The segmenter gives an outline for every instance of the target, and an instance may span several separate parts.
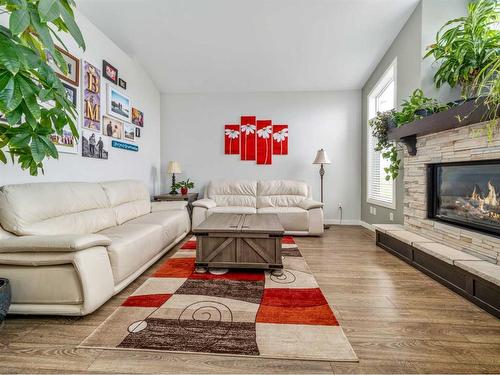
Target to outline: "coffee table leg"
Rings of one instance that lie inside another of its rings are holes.
[[[206,265],[196,265],[195,272],[195,273],[202,274],[206,273],[208,270],[208,266]]]

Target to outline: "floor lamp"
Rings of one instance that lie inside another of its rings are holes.
[[[324,185],[323,181],[325,172],[324,168],[324,164],[329,164],[331,163],[324,149],[321,149],[317,151],[316,157],[313,163],[314,164],[320,164],[320,168],[319,172],[321,181],[321,202],[324,203]]]

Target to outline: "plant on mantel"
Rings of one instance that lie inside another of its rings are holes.
[[[389,167],[384,168],[386,175],[386,180],[395,179],[399,176],[399,172],[401,161],[399,157],[399,152],[401,149],[396,142],[389,141],[388,136],[389,130],[394,127],[400,127],[429,115],[448,109],[448,105],[439,104],[436,100],[426,97],[421,89],[416,89],[407,100],[403,101],[399,111],[393,110],[381,113],[377,113],[377,116],[368,122],[372,130],[372,136],[378,140],[374,150],[381,153],[382,157],[390,162]]]
[[[10,157],[13,163],[18,162],[23,170],[29,170],[31,175],[37,175],[40,169],[43,173],[43,160],[47,158],[58,158],[58,153],[50,138],[52,134],[61,134],[64,127],[69,126],[74,137],[78,139],[78,132],[75,124],[76,118],[76,110],[66,96],[66,91],[59,78],[47,61],[48,53],[53,57],[54,62],[63,74],[67,74],[67,65],[61,53],[56,49],[54,41],[66,48],[58,33],[69,33],[81,49],[85,49],[85,43],[80,30],[75,21],[73,10],[75,6],[74,0],[0,0],[0,14],[6,14],[10,17],[8,27],[0,26],[0,115],[6,119],[0,122],[0,162],[7,164],[6,153],[10,153]]]
[[[498,122],[498,115],[500,108],[500,31],[497,27],[500,17],[499,4],[497,0],[480,0],[469,3],[467,16],[448,21],[439,31],[436,36],[436,43],[430,46],[424,58],[433,57],[439,66],[434,76],[435,87],[439,88],[446,83],[451,87],[461,86],[462,99],[476,97],[476,103],[484,105],[487,109],[484,118],[491,119],[484,128],[490,141]],[[426,98],[421,90],[417,89],[401,106],[399,111],[380,113],[370,121],[373,135],[378,141],[374,151],[381,151],[384,158],[390,161],[390,167],[384,169],[387,174],[386,179],[395,178],[399,175],[400,161],[398,157],[397,143],[388,141],[388,133],[393,122],[400,127],[438,112],[450,109],[449,105],[440,104],[434,99]]]
[[[468,15],[447,22],[439,31],[436,36],[436,43],[428,47],[428,51],[423,58],[433,57],[439,66],[434,76],[434,81],[437,89],[446,83],[451,87],[461,86],[462,98],[469,98],[477,93],[477,78],[481,71],[494,62],[500,54],[500,31],[495,27],[500,19],[500,10],[497,0],[479,0],[468,3]]]

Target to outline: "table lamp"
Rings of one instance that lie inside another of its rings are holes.
[[[324,149],[321,149],[317,151],[317,152],[315,160],[314,159],[313,164],[320,164],[320,171],[319,171],[321,182],[321,202],[324,203],[323,190],[323,179],[325,172],[324,168],[324,164],[329,164],[331,163]]]
[[[169,194],[178,194],[178,193],[175,186],[176,184],[175,174],[179,174],[182,173],[181,167],[178,161],[169,161],[167,169],[167,173],[172,174],[172,181],[171,190]]]

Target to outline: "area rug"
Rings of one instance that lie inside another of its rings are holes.
[[[216,269],[203,273],[195,272],[196,239],[192,237],[169,259],[110,315],[80,346],[90,348],[200,353],[208,354],[254,356],[272,358],[336,361],[357,361],[357,357],[292,237],[285,237],[282,244],[284,269],[282,274],[270,271],[251,270],[247,271]]]

